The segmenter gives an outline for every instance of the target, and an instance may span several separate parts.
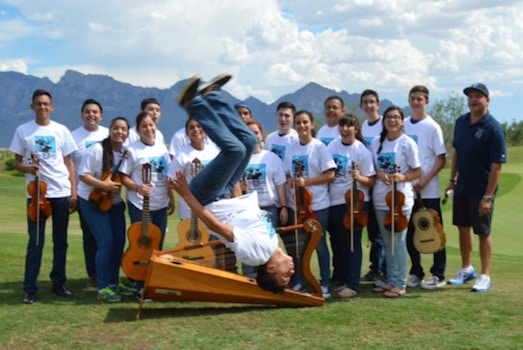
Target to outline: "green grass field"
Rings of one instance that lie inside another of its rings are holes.
[[[523,221],[520,210],[523,193],[523,147],[509,149],[509,163],[503,166],[503,172],[495,210],[493,231],[494,247],[492,270],[493,288],[487,293],[469,293],[471,285],[449,286],[437,291],[426,291],[418,288],[410,289],[405,297],[393,301],[372,293],[370,284],[362,284],[358,296],[350,300],[329,299],[323,307],[309,308],[283,308],[267,306],[203,303],[151,303],[144,305],[141,321],[134,321],[138,304],[134,298],[128,297],[121,303],[112,305],[97,301],[94,291],[85,291],[86,279],[77,213],[71,216],[67,272],[69,288],[75,293],[69,301],[52,295],[49,277],[52,255],[52,244],[48,233],[39,281],[38,303],[24,306],[22,286],[25,249],[27,242],[24,179],[0,171],[0,263],[2,267],[0,277],[0,349],[74,349],[95,348],[118,349],[248,349],[312,348],[329,349],[519,349],[523,348],[523,297],[519,292],[523,287],[522,271],[523,259]],[[443,217],[447,234],[448,278],[452,277],[460,266],[457,231],[450,223],[450,206],[446,204]],[[171,217],[165,248],[175,247],[177,218]],[[441,181],[445,185],[448,180],[448,168],[442,172]],[[430,269],[431,256],[424,256],[424,268]],[[480,267],[476,246],[473,261],[476,268]],[[364,256],[364,274],[368,266],[368,258]],[[313,256],[313,271],[317,272],[316,260]]]

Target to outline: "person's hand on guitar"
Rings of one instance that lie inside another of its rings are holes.
[[[137,189],[136,192],[141,195],[145,197],[150,197],[150,196],[152,192],[152,186],[149,184],[143,184],[141,185],[137,185]]]

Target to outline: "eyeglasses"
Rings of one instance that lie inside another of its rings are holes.
[[[385,116],[385,119],[388,120],[398,120],[402,119],[402,117],[398,115],[389,115]]]

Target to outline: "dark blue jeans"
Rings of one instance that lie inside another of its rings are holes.
[[[83,245],[84,257],[85,265],[88,277],[96,276],[96,269],[95,262],[97,251],[97,243],[95,238],[84,217],[84,212],[83,214],[82,209],[79,205],[78,211],[80,222],[80,226],[82,231]]]
[[[207,135],[221,150],[217,157],[204,167],[190,183],[190,190],[199,201],[204,206],[223,196],[229,196],[236,183],[242,178],[252,152],[258,140],[232,107],[223,100],[219,92],[212,92],[204,96],[198,96],[192,99],[187,107],[187,111],[191,118],[198,122]]]
[[[68,247],[67,236],[69,217],[69,209],[70,197],[64,197],[60,198],[48,198],[52,209],[52,227],[53,249],[53,263],[50,278],[54,286],[60,286],[66,283],[66,256]],[[26,293],[36,293],[38,290],[37,280],[40,270],[43,250],[45,242],[45,237],[46,219],[42,218],[39,223],[39,233],[37,241],[37,224],[29,219],[27,219],[28,227],[29,241],[27,247],[23,288]],[[28,207],[32,199],[27,199]]]
[[[121,202],[113,205],[109,211],[105,212],[99,211],[96,206],[83,198],[79,198],[79,206],[85,218],[86,224],[89,225],[90,231],[94,235],[97,246],[96,257],[95,256],[97,276],[98,289],[102,289],[111,286],[116,286],[119,282],[119,277],[120,265],[124,247],[125,241],[126,226],[125,221],[125,204]]]
[[[336,241],[339,246],[338,248],[340,256],[339,258],[344,270],[343,282],[347,285],[347,287],[355,291],[358,291],[362,262],[362,247],[361,243],[362,231],[361,227],[357,228],[355,227],[353,231],[353,249],[351,252],[351,234],[344,224],[344,216],[348,209],[346,204],[342,204],[330,207],[329,212],[329,217],[332,218],[331,223],[332,235],[337,236]],[[363,209],[367,210],[368,205],[366,202]]]
[[[407,234],[407,248],[411,263],[410,275],[415,275],[422,280],[425,274],[421,262],[421,255],[414,246],[414,226],[411,219]],[[446,259],[446,251],[445,248],[433,254],[433,264],[430,270],[431,274],[436,276],[440,279],[445,279]],[[441,223],[443,225],[440,202],[440,198],[436,199],[423,199],[424,206],[436,211],[440,217]],[[414,206],[411,218],[419,208],[415,204]]]
[[[368,206],[368,224],[367,226],[368,238],[371,243],[370,251],[369,255],[370,265],[370,270],[380,275],[386,275],[386,271],[385,250],[382,236],[379,227],[376,216],[374,207],[371,199]]]

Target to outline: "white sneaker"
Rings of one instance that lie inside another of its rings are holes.
[[[412,288],[420,286],[421,282],[422,282],[420,278],[417,276],[413,274],[412,274],[408,280],[407,280],[406,284],[407,286]]]
[[[446,281],[444,279],[440,279],[435,275],[433,275],[427,282],[423,281],[421,282],[420,286],[421,288],[430,290],[434,289],[441,288],[446,285]]]
[[[448,283],[452,285],[461,285],[475,278],[476,277],[476,273],[472,266],[468,269],[461,268],[456,274],[454,278],[449,280]]]
[[[321,290],[323,294],[323,296],[325,299],[330,298],[331,294],[330,293],[330,288],[327,286],[321,286]]]
[[[471,290],[471,291],[476,292],[486,292],[491,288],[490,277],[486,275],[482,274],[481,274],[479,278],[476,281],[474,285]]]
[[[305,289],[303,285],[300,283],[295,284],[292,288],[292,290],[296,291],[300,291],[300,292],[304,290]]]

